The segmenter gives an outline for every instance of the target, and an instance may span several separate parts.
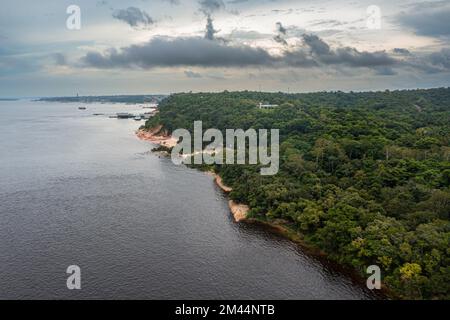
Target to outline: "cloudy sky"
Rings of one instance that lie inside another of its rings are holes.
[[[144,0],[64,0],[54,1],[2,0],[0,4],[0,97],[120,94],[167,93],[186,91],[256,90],[299,92],[329,90],[380,90],[385,89],[450,86],[450,1],[357,0]],[[66,9],[71,5],[78,5],[81,15],[81,27],[78,31],[67,28],[77,21]]]

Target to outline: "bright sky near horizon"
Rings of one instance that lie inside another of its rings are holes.
[[[187,91],[257,90],[299,92],[329,90],[373,90],[450,86],[450,1],[342,0],[137,0],[130,1],[116,0],[41,1],[4,0],[0,5],[0,97],[84,95],[156,93]],[[80,7],[80,30],[76,29],[76,16],[66,10],[71,4]]]

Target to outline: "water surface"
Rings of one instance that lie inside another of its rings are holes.
[[[224,194],[214,185],[212,177],[197,171],[173,165],[170,160],[151,153],[152,144],[136,139],[134,132],[142,123],[131,120],[119,120],[92,114],[136,111],[143,112],[139,107],[114,104],[90,104],[87,111],[80,111],[77,104],[67,104],[24,101],[3,101],[0,107],[0,299],[193,299],[374,299],[372,293],[330,264],[308,256],[294,244],[260,227],[233,223]],[[77,264],[82,269],[82,291],[69,291],[66,287],[66,267]]]

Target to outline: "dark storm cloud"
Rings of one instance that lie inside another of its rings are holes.
[[[342,47],[335,49],[331,49],[329,45],[321,39],[315,35],[309,35],[305,34],[303,37],[304,44],[309,48],[312,56],[318,62],[329,65],[336,64],[341,64],[353,67],[368,67],[370,68],[394,65],[399,62],[384,51],[370,52],[365,51],[361,52],[354,48],[348,47]]]
[[[284,37],[287,33],[287,29],[284,27],[283,26],[281,22],[277,22],[276,25],[276,29],[278,34],[273,38],[276,42],[282,44],[282,45],[287,46],[288,43],[287,42],[284,38]]]
[[[133,27],[142,26],[146,26],[150,25],[154,23],[153,19],[144,11],[138,8],[134,7],[128,7],[127,9],[123,9],[117,10],[113,13],[113,17],[126,23]]]
[[[408,12],[399,14],[397,18],[402,25],[414,30],[416,34],[428,36],[450,36],[450,6],[447,1],[439,6],[422,7],[421,9],[415,8]]]
[[[328,54],[330,53],[330,49],[329,45],[317,36],[316,35],[308,34],[304,34],[303,37],[303,41],[311,50],[311,52],[320,56],[323,55]]]
[[[419,53],[415,54],[410,51],[407,55],[403,55],[404,59],[402,61],[402,66],[408,69],[413,70],[422,74],[450,73],[450,48],[445,48],[438,51],[430,53]]]
[[[450,49],[446,48],[447,49],[442,49],[441,51],[433,53],[429,55],[429,59],[432,65],[438,67],[442,68],[448,71],[450,70]]]
[[[280,33],[284,35],[286,35],[287,31],[288,30],[284,27],[283,26],[281,22],[278,22],[276,23],[277,31]]]
[[[207,18],[207,22],[205,35],[205,39],[212,40],[214,40],[215,36],[215,35],[218,31],[214,29],[213,23],[213,19],[208,14]]]
[[[319,63],[315,60],[305,51],[300,48],[296,50],[292,51],[285,51],[282,57],[283,64],[287,66],[304,68],[315,67],[319,66]]]
[[[100,68],[131,67],[149,68],[156,67],[190,66],[213,67],[232,67],[253,66],[272,65],[277,59],[272,56],[265,50],[246,46],[229,46],[220,42],[208,40],[209,39],[190,37],[192,38],[177,38],[173,39],[161,38],[155,38],[145,44],[126,47],[119,51],[115,49],[111,49],[105,54],[94,52],[88,53],[81,61],[88,66]]]
[[[376,69],[381,73],[383,67],[394,67],[399,61],[391,57],[385,52],[361,52],[353,48],[347,47],[332,49],[322,40],[316,36],[310,35],[303,35],[304,46],[291,50],[286,50],[280,55],[276,56],[261,48],[254,48],[246,45],[236,46],[229,45],[220,41],[213,41],[208,39],[196,37],[184,38],[155,38],[145,44],[129,46],[119,50],[111,49],[105,53],[89,52],[81,61],[86,66],[100,68],[125,68],[136,67],[140,68],[190,66],[205,67],[248,67],[253,66],[272,67],[279,66],[310,67],[324,65],[340,65],[352,67],[364,67]]]

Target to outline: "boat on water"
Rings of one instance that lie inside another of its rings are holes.
[[[85,110],[88,108],[86,107],[80,107],[77,109],[81,110]]]
[[[144,114],[137,115],[129,113],[118,113],[114,116],[110,116],[110,118],[127,119],[134,119],[136,121],[141,121],[141,120],[146,118],[144,118]]]
[[[122,119],[127,119],[132,117],[134,116],[128,113],[117,113],[117,118]]]

